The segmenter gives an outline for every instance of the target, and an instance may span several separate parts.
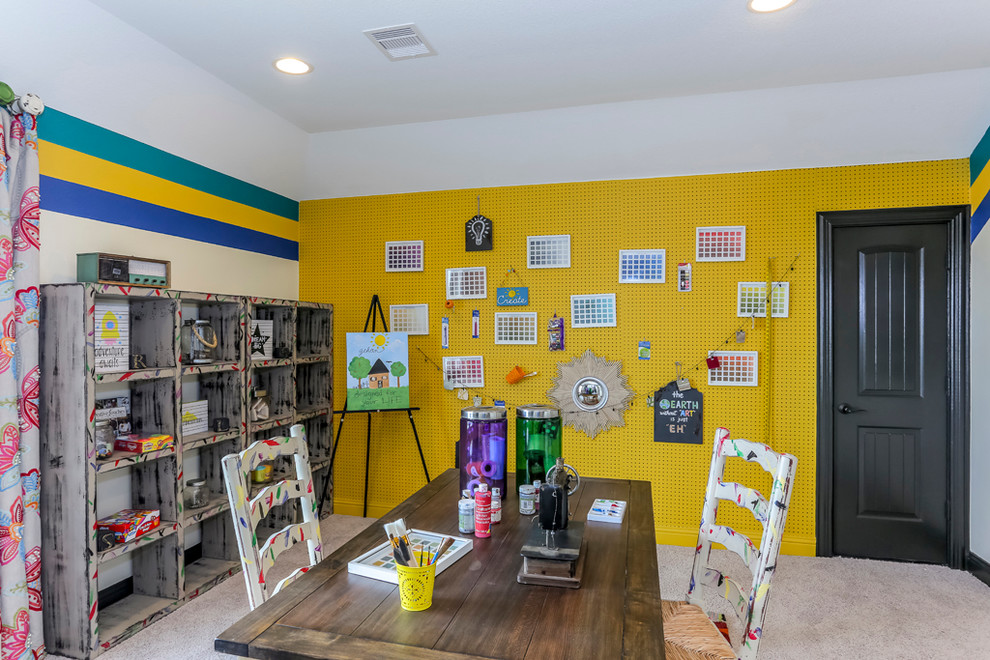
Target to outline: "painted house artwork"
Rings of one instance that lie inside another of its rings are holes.
[[[381,359],[378,359],[373,366],[369,375],[369,387],[372,389],[389,388],[389,370],[385,366]]]
[[[406,378],[408,361],[408,333],[371,332],[367,333],[346,333],[347,393],[346,410],[383,410],[409,407],[409,384]]]

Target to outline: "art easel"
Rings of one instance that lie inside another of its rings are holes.
[[[333,466],[345,417],[348,412],[367,414],[366,451],[365,478],[363,510],[363,517],[367,517],[367,499],[369,476],[371,433],[371,414],[378,413],[400,411],[406,411],[411,426],[427,482],[431,481],[414,421],[412,411],[421,409],[417,407],[371,410],[347,411],[346,396],[344,410],[335,410],[334,414],[340,414],[340,420],[332,449],[328,470],[328,475],[318,504],[318,515],[322,515],[323,506],[326,499],[333,476]],[[385,332],[388,332],[388,327],[380,301],[379,295],[373,295],[363,332],[368,332],[369,322],[373,333],[377,331],[377,320],[379,315]]]

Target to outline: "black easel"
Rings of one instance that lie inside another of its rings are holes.
[[[412,411],[421,409],[416,407],[389,409],[354,411],[347,411],[346,396],[344,410],[334,410],[335,414],[340,414],[340,421],[333,445],[331,457],[328,468],[328,474],[320,499],[318,509],[318,515],[322,515],[322,511],[333,475],[333,467],[344,419],[347,413],[367,413],[365,483],[363,509],[363,516],[367,518],[367,498],[369,475],[371,434],[370,425],[371,414],[376,413],[398,411],[406,411],[410,422],[423,467],[427,482],[431,481],[413,417]],[[388,327],[380,301],[379,297],[376,293],[372,299],[363,332],[368,332],[369,321],[373,332],[377,331],[377,318],[380,316],[385,332],[388,332]]]

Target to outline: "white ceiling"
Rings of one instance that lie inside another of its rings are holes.
[[[791,8],[764,16],[747,11],[744,0],[492,0],[170,0],[166,1],[90,0],[304,130],[312,133],[627,101],[871,79],[990,67],[986,33],[990,20],[990,0],[798,0]],[[437,52],[438,56],[391,62],[363,35],[363,30],[414,22]],[[312,74],[296,78],[277,73],[270,63],[284,54],[301,57],[315,66]]]

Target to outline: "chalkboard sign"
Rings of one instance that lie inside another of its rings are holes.
[[[698,444],[702,444],[702,428],[703,394],[695,388],[679,391],[676,381],[672,381],[663,388],[654,392],[654,441]]]

